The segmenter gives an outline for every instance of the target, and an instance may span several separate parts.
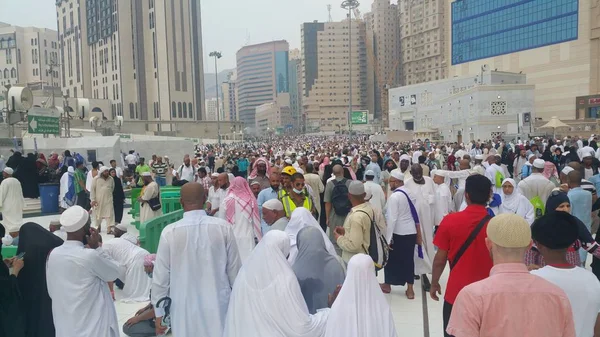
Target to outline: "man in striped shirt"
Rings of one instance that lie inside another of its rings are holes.
[[[161,187],[166,185],[166,175],[168,167],[168,165],[162,161],[162,157],[157,157],[155,161],[153,163],[151,167],[154,174],[156,183]]]

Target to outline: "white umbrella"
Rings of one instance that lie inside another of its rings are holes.
[[[556,130],[556,128],[563,127],[571,127],[560,120],[556,116],[552,116],[554,117],[551,117],[550,121],[544,125],[538,128],[553,128],[553,134],[554,134],[553,138],[556,138],[555,134]]]

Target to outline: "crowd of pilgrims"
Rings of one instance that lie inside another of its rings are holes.
[[[434,301],[444,292],[443,327],[445,336],[600,336],[600,249],[593,236],[598,232],[600,202],[596,192],[600,185],[600,152],[594,135],[588,139],[577,137],[479,141],[467,143],[398,142],[374,142],[365,137],[283,137],[266,142],[255,140],[229,145],[201,145],[177,167],[166,157],[153,156],[148,164],[133,151],[123,157],[124,167],[109,171],[126,187],[152,185],[151,194],[138,200],[149,208],[161,185],[180,185],[183,219],[167,226],[162,232],[156,255],[146,252],[126,224],[114,223],[114,212],[100,218],[89,210],[99,203],[70,201],[51,232],[37,224],[27,223],[20,228],[17,256],[0,265],[0,330],[8,336],[120,336],[114,304],[114,286],[123,289],[123,302],[150,302],[126,322],[121,331],[130,336],[155,336],[171,332],[176,336],[356,336],[379,337],[399,335],[385,294],[400,286],[410,301],[416,296],[413,286],[418,279]],[[24,198],[28,179],[22,176],[44,155],[14,153],[6,164],[22,184]],[[44,165],[59,172],[63,165],[80,167],[80,161],[65,161],[71,154],[67,151],[59,156],[53,153]],[[99,221],[108,220],[112,239],[101,242]],[[451,267],[445,291],[439,281],[448,263]],[[111,169],[96,163],[92,169],[101,174]],[[592,255],[591,271],[586,268],[587,254]],[[377,281],[378,272],[383,272],[383,284]],[[44,176],[35,164],[37,177]]]

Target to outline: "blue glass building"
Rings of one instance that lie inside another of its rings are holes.
[[[458,0],[452,3],[452,65],[496,56],[578,39],[578,18],[579,0]]]

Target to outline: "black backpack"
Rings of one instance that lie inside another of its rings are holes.
[[[350,201],[348,197],[348,188],[346,184],[347,180],[346,178],[339,181],[333,180],[334,186],[332,192],[331,201],[335,214],[339,216],[346,216],[350,211],[352,207]]]

